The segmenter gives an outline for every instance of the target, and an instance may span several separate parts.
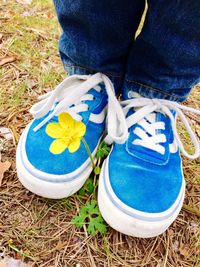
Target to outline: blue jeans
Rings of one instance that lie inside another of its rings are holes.
[[[146,97],[153,98],[162,98],[177,101],[181,101],[185,100],[190,92],[192,87],[200,81],[200,2],[196,0],[149,0],[147,14],[143,29],[139,37],[135,39],[134,36],[137,29],[143,13],[146,0],[54,0],[56,10],[63,32],[60,38],[59,47],[61,58],[65,68],[69,74],[87,74],[101,72],[109,76],[114,83],[117,93],[121,90],[126,98],[129,91],[134,91]]]

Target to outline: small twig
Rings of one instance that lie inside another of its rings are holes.
[[[184,210],[190,213],[194,214],[199,217],[200,217],[200,210],[194,208],[188,205],[184,204],[183,207]]]
[[[19,136],[16,131],[14,127],[15,126],[10,125],[9,127],[12,133],[13,137],[13,141],[15,148],[16,146],[16,145],[19,141]]]
[[[0,17],[0,20],[9,20],[11,18],[5,17]]]
[[[169,234],[167,231],[167,244],[165,258],[164,257],[163,267],[166,267],[168,257],[169,249],[169,241],[170,237],[169,239]]]
[[[10,114],[8,118],[6,118],[6,122],[8,123],[16,114],[19,114],[23,112],[28,110],[30,108],[27,107],[25,108],[23,108],[19,110],[15,110],[14,112]]]
[[[53,39],[50,37],[46,37],[47,34],[48,33],[42,30],[36,29],[34,28],[24,27],[22,28],[28,31],[31,31],[37,34],[41,37],[46,40]]]

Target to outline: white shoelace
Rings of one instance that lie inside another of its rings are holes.
[[[165,142],[166,138],[164,134],[158,134],[156,130],[164,129],[164,123],[155,121],[155,112],[162,112],[170,118],[174,137],[180,149],[185,156],[189,158],[194,159],[200,156],[200,148],[199,143],[182,110],[194,113],[200,115],[200,111],[184,106],[172,101],[160,99],[137,98],[124,101],[121,102],[122,108],[116,97],[113,85],[109,78],[106,75],[99,73],[92,75],[73,75],[67,78],[61,83],[54,90],[38,98],[42,101],[35,104],[30,110],[30,111],[34,118],[40,118],[46,115],[49,111],[53,111],[35,127],[34,131],[38,130],[49,121],[52,117],[60,114],[61,112],[66,111],[70,113],[74,119],[79,120],[83,118],[77,113],[89,110],[88,109],[88,105],[82,101],[93,100],[93,95],[89,94],[88,91],[93,88],[98,91],[102,90],[98,84],[104,83],[108,98],[107,124],[108,135],[105,140],[108,143],[116,142],[122,144],[127,140],[129,135],[128,130],[132,125],[138,123],[144,130],[137,126],[134,132],[140,138],[135,140],[134,139],[134,144],[143,146],[154,150],[164,155],[164,148],[160,143]],[[179,116],[188,132],[195,149],[194,153],[190,154],[186,151],[177,131],[176,122],[171,110],[175,110],[178,117]],[[126,118],[127,112],[133,108],[137,110],[134,113]]]
[[[113,142],[119,143],[123,143],[127,140],[127,136],[128,130],[131,126],[137,123],[142,127],[135,127],[134,133],[140,138],[134,140],[134,144],[149,148],[162,154],[166,153],[164,147],[161,143],[166,141],[166,137],[164,134],[160,134],[157,130],[165,128],[164,122],[155,122],[155,112],[160,112],[166,115],[170,118],[173,132],[175,140],[183,155],[189,158],[194,159],[200,156],[200,148],[198,140],[190,126],[186,117],[182,111],[183,110],[194,113],[200,115],[200,111],[195,109],[184,106],[176,102],[171,101],[162,99],[150,99],[141,97],[120,102],[123,108],[124,113],[124,117],[121,121],[108,121],[108,125],[112,124],[119,125],[118,129],[115,127],[109,127],[108,132],[107,142],[109,143]],[[195,149],[195,153],[190,154],[186,151],[178,133],[176,124],[176,120],[172,114],[171,110],[175,110],[178,117],[179,116],[188,132]],[[133,108],[136,112],[132,114],[126,118],[128,111]],[[125,128],[124,125],[124,118],[125,118],[125,124]]]
[[[34,118],[40,118],[52,111],[49,115],[40,122],[34,129],[34,132],[38,130],[52,119],[52,117],[59,115],[61,112],[66,111],[71,114],[72,117],[77,120],[81,120],[82,118],[79,113],[88,110],[88,105],[82,101],[93,99],[93,95],[89,94],[88,91],[93,88],[98,91],[102,90],[99,85],[100,83],[104,83],[105,87],[108,97],[108,108],[107,117],[110,123],[108,131],[111,132],[111,128],[113,127],[115,132],[117,132],[118,125],[114,122],[120,121],[122,123],[120,125],[124,128],[126,127],[126,123],[122,108],[121,107],[119,102],[116,97],[113,85],[109,78],[106,75],[99,73],[92,75],[73,75],[63,80],[54,90],[38,98],[42,100],[31,107],[30,112]],[[122,138],[124,141],[128,136],[128,132],[124,132],[123,135],[115,136],[115,140]],[[110,134],[111,138],[112,138],[112,133]]]

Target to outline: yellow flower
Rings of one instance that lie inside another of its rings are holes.
[[[50,152],[54,154],[59,154],[63,152],[64,150],[68,148],[69,152],[73,153],[77,151],[80,147],[81,139],[84,135],[86,131],[86,127],[84,123],[74,120],[69,113],[63,112],[58,117],[58,123],[49,123],[46,128],[46,134],[55,139],[51,144],[50,148]]]

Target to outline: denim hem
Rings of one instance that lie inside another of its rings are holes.
[[[131,97],[127,95],[131,92],[129,91],[131,91],[139,93],[140,95],[149,98],[155,98],[166,99],[171,101],[182,102],[186,100],[187,98],[187,96],[181,96],[158,89],[142,83],[135,81],[127,79],[125,79],[123,89],[123,94],[124,98],[128,98]]]
[[[102,72],[103,71],[99,71],[97,70],[91,69],[77,65],[69,64],[64,63],[64,67],[67,71],[68,68],[70,68],[70,71],[77,71],[81,73],[79,74],[84,74],[82,73],[89,74],[93,74],[98,72]],[[119,78],[119,79],[123,77],[123,75],[118,75],[111,73],[107,72],[103,72],[103,73],[109,77],[115,78]]]
[[[63,63],[64,67],[64,68],[68,74],[69,75],[75,75],[73,74],[81,75],[85,75],[94,74],[99,72],[101,71],[95,70],[97,71],[93,70],[77,65],[69,64]],[[123,82],[123,76],[112,74],[105,72],[102,73],[106,75],[107,75],[113,83],[115,91],[116,94],[118,95],[122,86]]]

